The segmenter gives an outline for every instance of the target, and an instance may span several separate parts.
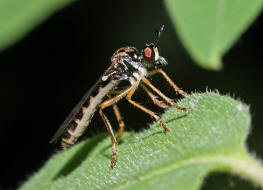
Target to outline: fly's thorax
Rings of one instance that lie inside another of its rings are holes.
[[[130,80],[131,77],[140,78],[136,75],[142,75],[146,76],[147,72],[147,71],[144,64],[142,60],[143,60],[142,55],[138,52],[136,48],[132,47],[125,47],[118,49],[113,55],[111,59],[112,65],[112,69],[104,74],[102,78],[103,81],[110,80],[117,80],[115,81],[124,80]]]
[[[133,85],[137,83],[138,85],[141,80],[143,75],[141,74],[143,73],[138,72],[134,72],[132,76],[130,76],[128,80],[129,80],[130,84]]]
[[[117,72],[114,76],[116,78],[114,79],[125,80],[130,80],[130,78],[134,78],[136,81],[141,79],[142,76],[146,76],[147,74],[147,70],[143,62],[139,61],[136,60],[136,61],[127,56],[125,56],[121,58],[118,63],[114,65]]]
[[[123,47],[115,51],[112,57],[111,56],[111,61],[113,64],[117,64],[120,60],[121,59],[124,57],[128,57],[133,60],[137,60],[139,56],[138,51],[135,47],[130,47],[126,46],[128,47]]]

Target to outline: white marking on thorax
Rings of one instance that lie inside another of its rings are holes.
[[[102,77],[102,80],[105,81],[107,80],[109,76],[107,75],[106,75]]]
[[[136,81],[141,80],[141,76],[136,72],[134,72],[133,75],[133,76],[138,80]]]
[[[135,85],[133,84],[138,83],[141,81],[142,77],[143,73],[142,75],[140,72],[135,72],[134,71],[133,76],[129,77],[129,83],[130,81],[131,85]]]
[[[131,61],[130,64],[136,69],[140,71],[140,73],[142,73],[145,77],[147,75],[147,71],[145,67],[142,66],[140,62]]]
[[[114,71],[108,74],[109,75],[105,75],[102,77],[102,81],[104,81],[108,80],[109,77],[118,72],[116,71]]]

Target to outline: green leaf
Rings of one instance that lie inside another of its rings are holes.
[[[241,35],[249,26],[260,12],[263,5],[263,0],[188,0],[165,0],[166,7],[182,42],[194,60],[201,66],[208,69],[219,69],[222,67],[221,60],[223,55],[228,51]]]
[[[2,51],[23,37],[29,32],[37,25],[50,16],[55,12],[60,9],[74,1],[72,0],[18,0],[20,1],[14,0],[1,0],[0,3],[0,51]]]
[[[118,147],[117,165],[111,173],[109,168],[111,153],[111,147],[110,138],[103,134],[97,135],[74,146],[68,150],[60,152],[52,157],[39,172],[32,176],[20,189],[22,190],[63,189],[67,190],[77,189],[81,190],[92,189],[147,189],[151,190],[156,189],[177,189],[192,190],[199,189],[206,175],[211,172],[221,171],[237,174],[263,187],[263,168],[256,160],[249,155],[246,149],[245,142],[248,134],[250,123],[250,115],[247,107],[240,102],[229,97],[221,96],[215,93],[206,93],[202,94],[194,94],[180,101],[179,104],[189,109],[189,113],[185,113],[172,108],[166,111],[162,118],[172,132],[165,135],[161,126],[157,123],[152,124],[149,129],[143,131],[138,133],[132,132],[130,133],[126,132],[122,142]]]

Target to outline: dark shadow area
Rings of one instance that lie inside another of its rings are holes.
[[[173,121],[181,119],[189,115],[186,113],[182,115],[172,119],[165,121],[163,122],[168,123],[173,122]]]
[[[108,150],[107,149],[111,148],[112,146],[112,144],[109,144],[109,145],[103,148],[100,152],[103,156],[109,159],[111,159],[111,151],[110,153],[106,151]],[[121,144],[125,143],[125,140],[121,139],[118,143],[117,146],[121,145]],[[108,136],[107,134],[108,138],[110,138],[109,134]],[[118,159],[118,156],[117,157]]]
[[[225,173],[213,173],[215,174],[210,174],[206,179],[201,189],[204,190],[216,189],[225,190],[230,190],[228,189],[235,190],[259,190],[260,188],[245,180],[240,178],[240,177],[235,176]]]
[[[110,160],[113,158],[111,158],[112,156],[110,152],[110,154],[106,152],[107,149],[111,147],[112,146],[107,146],[109,147],[105,147],[101,152],[102,155],[106,158]],[[118,160],[118,153],[117,155],[117,160]],[[117,162],[118,162],[118,161],[117,161]]]
[[[73,171],[88,157],[90,152],[95,148],[97,144],[108,136],[106,133],[103,133],[96,136],[89,141],[86,142],[79,150],[76,154],[74,154],[72,158],[67,161],[67,162],[61,170],[57,173],[53,179],[54,180],[55,180],[62,176],[64,177],[68,175]]]
[[[187,112],[186,114],[180,116],[166,121],[163,121],[167,124],[174,121],[181,119],[187,116]],[[162,127],[161,130],[153,133],[147,136],[142,138],[142,139],[146,139],[152,136],[163,133],[164,135],[164,131]]]
[[[155,135],[160,134],[164,134],[165,135],[163,131],[158,131],[156,132],[155,132],[147,136],[142,138],[142,139],[146,139]]]
[[[111,146],[110,144],[109,146],[105,147],[100,151],[103,155],[104,156],[107,158],[111,159],[111,154],[108,154],[106,150],[112,147]],[[164,134],[163,128],[160,125],[160,131],[155,132],[147,136],[142,138],[143,140],[158,134]],[[164,122],[167,123],[180,119],[181,119],[187,116],[187,114],[183,114],[185,115],[182,115],[173,119],[171,119],[167,121]],[[126,138],[125,140],[121,139],[119,143],[118,141],[118,145],[125,143],[126,140],[130,142],[128,143],[132,143],[130,144],[136,143],[136,141],[131,141],[130,140]],[[143,127],[143,129],[146,129],[146,127]],[[136,135],[137,132],[136,131],[134,135]],[[129,136],[128,138],[130,138]]]

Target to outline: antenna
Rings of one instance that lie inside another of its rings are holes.
[[[161,35],[163,31],[165,26],[163,24],[158,32],[158,30],[156,30],[156,37],[157,37],[155,42],[153,43],[157,46],[158,43]]]

